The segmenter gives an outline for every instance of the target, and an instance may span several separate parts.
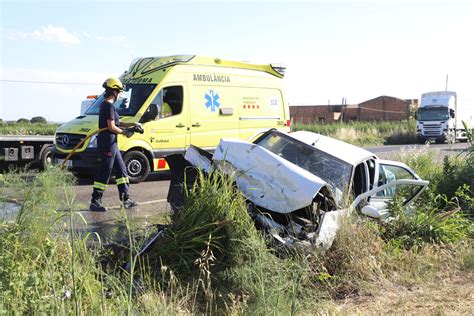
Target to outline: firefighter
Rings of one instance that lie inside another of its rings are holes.
[[[123,207],[127,209],[135,207],[139,204],[130,199],[128,192],[129,182],[126,171],[126,168],[117,144],[117,134],[122,134],[129,138],[133,135],[133,131],[126,127],[141,127],[140,123],[120,123],[119,116],[114,106],[120,94],[124,89],[120,80],[116,78],[109,78],[102,84],[105,91],[105,97],[100,106],[99,119],[99,129],[104,128],[109,128],[100,132],[97,137],[97,143],[101,159],[100,169],[95,177],[91,202],[90,207],[91,211],[103,212],[107,211],[102,202],[102,197],[112,173],[114,171],[120,199]]]

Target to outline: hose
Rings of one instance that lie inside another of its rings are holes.
[[[83,145],[85,141],[86,141],[94,135],[102,131],[108,130],[108,127],[104,127],[96,130],[90,134],[75,146],[72,150],[66,157],[62,163],[61,167],[64,167],[66,163],[70,158],[76,151],[79,148]],[[127,128],[128,131],[130,128],[132,135],[131,133],[132,136],[134,132],[142,134],[145,132],[144,131],[140,124]],[[129,137],[131,136],[126,136]]]
[[[104,131],[108,129],[108,127],[103,128],[99,129],[98,129],[93,132],[90,134],[75,146],[72,150],[66,157],[62,163],[61,167],[65,167],[66,162],[70,159],[71,156],[75,153],[77,149],[81,147],[84,143],[86,141],[93,136],[98,133],[102,131]]]

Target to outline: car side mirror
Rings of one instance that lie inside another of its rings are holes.
[[[366,205],[361,209],[361,213],[370,217],[375,218],[381,218],[382,216],[382,214],[374,207],[370,205]]]
[[[142,117],[143,118],[139,121],[142,123],[144,123],[155,120],[158,115],[158,106],[155,104],[150,104],[150,105],[147,110]]]

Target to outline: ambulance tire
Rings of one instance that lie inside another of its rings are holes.
[[[125,154],[123,158],[126,169],[129,179],[131,183],[139,183],[144,181],[148,176],[150,172],[150,166],[149,161],[145,154],[139,151],[130,151]]]

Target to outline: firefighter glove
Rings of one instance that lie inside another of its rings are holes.
[[[134,133],[134,132],[133,128],[125,128],[123,131],[123,135],[124,135],[128,138],[132,137]]]

